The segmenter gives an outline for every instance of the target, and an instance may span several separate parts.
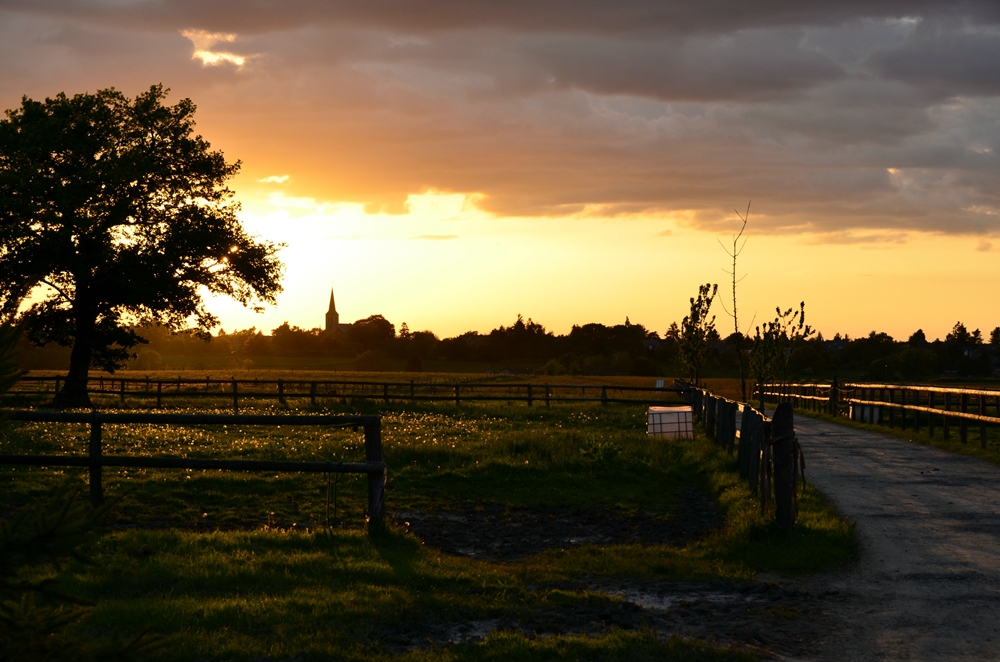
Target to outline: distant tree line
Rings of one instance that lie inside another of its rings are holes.
[[[443,340],[431,331],[411,331],[404,322],[399,328],[379,314],[352,323],[344,333],[331,334],[319,329],[304,329],[285,323],[267,333],[254,328],[228,332],[222,330],[207,342],[193,333],[178,333],[156,326],[138,330],[150,342],[140,347],[129,368],[160,369],[167,357],[225,356],[235,365],[264,357],[333,357],[352,360],[358,370],[402,370],[418,372],[441,362],[477,364],[480,369],[551,375],[572,374],[662,376],[688,376],[684,361],[683,327],[672,323],[663,335],[630,321],[611,326],[597,323],[574,325],[566,335],[556,335],[537,322],[518,316],[514,323],[483,333],[471,331]],[[989,377],[1000,371],[1000,326],[986,337],[958,321],[944,339],[930,341],[920,329],[904,341],[876,331],[855,339],[838,333],[829,340],[821,334],[792,340],[777,349],[784,373],[776,378],[807,380],[833,377],[879,381],[922,381],[942,376]],[[720,337],[715,328],[706,329],[700,376],[735,377],[739,375],[737,341],[742,339],[744,347],[754,347],[754,338]],[[45,365],[39,359],[62,348],[35,348],[22,340],[20,364],[26,367],[62,367],[64,358]]]

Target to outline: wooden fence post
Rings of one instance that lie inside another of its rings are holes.
[[[775,524],[782,529],[789,529],[794,525],[796,517],[794,502],[796,488],[795,479],[795,466],[793,409],[790,403],[786,402],[778,405],[773,416],[770,448],[773,459],[773,475],[775,506]]]
[[[232,391],[233,407],[233,411],[234,415],[238,415],[238,384],[235,378],[232,381]]]
[[[934,435],[934,423],[933,414],[929,413],[928,416],[928,434],[931,439]],[[935,405],[935,393],[932,391],[928,393],[928,407],[933,409]]]
[[[460,387],[457,383],[454,387],[455,404],[460,406]]]
[[[410,398],[412,401],[415,397],[415,385],[414,380],[410,379]]]
[[[706,393],[705,402],[705,410],[704,425],[706,433],[709,438],[714,438],[715,434],[717,407],[717,399],[714,397]]]
[[[607,393],[606,386],[602,385],[601,390],[601,401],[602,405],[606,406],[607,404]]]
[[[732,455],[735,449],[736,429],[736,416],[738,408],[738,404],[734,402],[729,404],[729,410],[727,414],[727,425],[728,429],[727,438],[727,454]]]
[[[838,384],[837,377],[835,376],[831,385],[829,395],[829,412],[831,416],[836,417],[838,413]]]
[[[716,402],[716,421],[714,435],[714,440],[717,445],[723,445],[725,432],[726,416],[726,401],[720,398]]]
[[[284,384],[282,379],[277,379],[278,396],[279,404],[283,406],[288,406],[284,395]]]
[[[125,380],[121,378],[120,383],[120,401],[121,405],[124,405],[126,401],[125,388]]]
[[[384,468],[377,471],[368,473],[368,512],[367,521],[369,536],[381,533],[384,529],[385,497],[386,471]],[[364,424],[366,462],[382,462],[382,446],[380,422]]]
[[[315,405],[316,401],[317,383],[314,381],[310,383],[310,401],[311,405]]]
[[[96,508],[103,504],[102,469],[102,434],[101,423],[95,411],[92,417],[89,444],[89,486],[92,505]]]
[[[967,419],[963,418],[960,421],[960,440],[962,444],[967,444],[968,424]],[[968,394],[962,393],[960,397],[960,409],[962,413],[967,413],[968,405]]]
[[[60,377],[56,375],[55,380],[55,393],[58,393],[60,389]]]
[[[980,419],[980,436],[981,448],[985,449],[987,447],[986,438],[986,422]],[[978,395],[979,403],[979,416],[985,416],[985,398],[983,394]]]
[[[529,407],[533,407],[533,400],[532,385],[529,383],[527,387],[527,403]]]
[[[750,451],[752,431],[752,426],[755,419],[749,406],[745,406],[742,417],[741,416],[740,435],[740,441],[737,454],[740,474],[741,479],[746,479],[749,474]]]
[[[914,411],[914,431],[916,434],[919,430],[920,420],[920,411]],[[914,390],[913,395],[913,406],[919,406],[920,404],[919,390]]]
[[[942,419],[942,427],[943,439],[948,442],[950,433],[950,424],[948,416],[945,414]],[[946,392],[944,396],[944,411],[950,411],[951,403],[951,392]]]
[[[162,394],[162,382],[158,381],[157,384],[157,397],[156,404],[157,408],[161,408]]]
[[[770,451],[771,447],[770,441],[771,437],[771,424],[765,424],[763,427],[763,433],[760,446],[761,450],[760,487],[761,510],[762,514],[768,512],[770,505],[770,497],[771,475],[770,467],[771,461]]]
[[[544,389],[545,387],[545,401],[546,407],[550,407],[550,389],[549,384],[545,384]],[[1000,404],[997,405],[1000,407]],[[1000,402],[1000,400],[997,401]]]
[[[906,430],[906,411],[905,407],[906,403],[906,389],[900,389],[900,401],[904,408],[900,409],[900,425],[902,430]]]

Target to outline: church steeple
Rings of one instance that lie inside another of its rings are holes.
[[[333,287],[331,289],[329,307],[325,317],[326,326],[325,327],[327,332],[336,333],[339,331],[339,315],[336,310]]]

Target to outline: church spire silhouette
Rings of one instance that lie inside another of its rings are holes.
[[[325,317],[325,327],[327,332],[336,333],[339,331],[339,314],[336,310],[334,294],[333,288],[331,288],[329,307]]]

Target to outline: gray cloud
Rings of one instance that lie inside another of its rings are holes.
[[[531,58],[557,86],[579,87],[598,94],[617,94],[645,96],[669,100],[743,100],[762,99],[843,77],[843,72],[838,65],[819,52],[801,48],[802,33],[797,29],[744,31],[733,35],[676,39],[628,40],[572,36],[536,37],[525,46]]]
[[[193,27],[221,31],[260,32],[292,29],[313,25],[358,25],[411,33],[464,29],[500,29],[524,33],[584,32],[606,34],[665,32],[678,34],[721,33],[750,28],[810,25],[836,25],[853,19],[929,15],[962,16],[979,21],[1000,21],[1000,8],[990,0],[829,0],[805,3],[798,0],[766,0],[750,3],[740,0],[644,0],[610,3],[599,0],[510,0],[506,2],[467,2],[463,0],[428,0],[421,2],[394,0],[260,0],[251,4],[234,0],[207,3],[199,0],[124,1],[110,0],[2,0],[0,7],[157,30],[176,30]]]
[[[232,158],[242,158],[252,182],[276,172],[289,173],[288,194],[365,203],[368,210],[405,213],[407,195],[430,190],[483,193],[482,208],[502,215],[566,215],[586,210],[608,216],[688,210],[694,226],[715,229],[732,220],[731,208],[753,197],[759,226],[783,233],[819,232],[834,242],[865,241],[915,230],[986,235],[1000,233],[1000,144],[1000,2],[784,2],[482,3],[310,2],[242,4],[189,2],[0,2],[0,100],[10,108],[25,94],[36,97],[117,86],[131,95],[159,81],[199,104],[199,130]],[[187,28],[238,33],[225,50],[255,57],[244,67],[205,67],[191,59],[193,45],[178,33]]]
[[[992,96],[1000,93],[1000,26],[971,24],[967,21],[946,20],[923,20],[905,42],[893,47],[879,49],[871,55],[868,64],[883,77],[900,81],[947,96],[963,95]]]

